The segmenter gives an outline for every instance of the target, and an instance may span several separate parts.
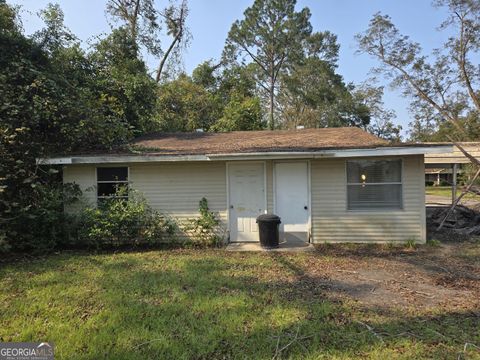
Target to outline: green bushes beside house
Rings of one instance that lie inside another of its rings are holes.
[[[81,249],[107,249],[166,246],[205,247],[220,246],[223,242],[225,232],[217,215],[208,209],[208,201],[204,198],[199,201],[199,216],[185,220],[175,219],[152,208],[142,194],[132,189],[118,189],[116,197],[104,199],[95,206],[82,203],[81,191],[74,184],[66,184],[60,188],[41,192],[41,205],[34,214],[19,220],[36,231],[25,232],[24,234],[36,234],[27,237],[23,236],[15,238],[0,233],[0,253],[19,252],[44,253],[55,250],[72,248]],[[75,211],[65,211],[65,207],[75,205]]]

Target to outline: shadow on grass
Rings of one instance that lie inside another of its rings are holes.
[[[210,251],[169,251],[148,253],[83,256],[65,255],[50,258],[41,263],[9,268],[1,272],[2,280],[16,275],[19,286],[28,288],[21,298],[6,298],[1,305],[9,309],[1,315],[0,341],[34,340],[41,336],[56,343],[59,358],[78,358],[93,359],[104,358],[127,359],[138,358],[187,359],[321,357],[384,357],[401,354],[406,358],[452,358],[462,351],[465,343],[480,344],[479,319],[474,313],[466,311],[429,315],[421,313],[407,314],[396,311],[384,311],[331,300],[329,289],[323,286],[321,279],[308,276],[305,267],[280,254],[234,254]],[[73,315],[57,315],[63,308],[55,302],[64,296],[72,302],[67,307]],[[19,329],[14,327],[27,321],[31,324]]]

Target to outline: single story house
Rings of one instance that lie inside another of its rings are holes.
[[[332,242],[401,242],[412,240],[422,243],[426,241],[424,155],[435,153],[447,153],[453,150],[452,145],[438,144],[391,144],[358,128],[357,127],[271,131],[253,131],[218,133],[156,133],[136,139],[127,151],[68,156],[39,159],[39,163],[62,165],[64,182],[76,182],[82,189],[95,188],[94,192],[85,192],[86,200],[92,203],[112,195],[117,184],[124,183],[143,193],[152,207],[180,219],[198,216],[198,202],[204,196],[208,201],[210,209],[217,212],[227,231],[226,242],[258,242],[257,215],[264,213],[274,213],[281,217],[281,234],[300,234],[308,241],[315,243]]]
[[[453,181],[453,168],[429,168],[425,167],[425,179],[426,185],[440,186],[444,184],[448,186],[452,185]],[[457,170],[457,174],[461,174],[461,169]]]

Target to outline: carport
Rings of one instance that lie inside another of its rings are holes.
[[[451,193],[452,203],[456,200],[457,181],[458,173],[466,164],[470,164],[471,162],[455,145],[452,153],[425,154],[425,170],[426,174],[437,173],[439,178],[441,173],[451,173]],[[460,145],[470,154],[476,158],[480,158],[480,142],[461,142]]]

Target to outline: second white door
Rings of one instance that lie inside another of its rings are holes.
[[[289,162],[287,163],[275,163],[275,212],[281,219],[281,230],[285,232],[308,232],[309,214],[309,198],[308,194],[309,190],[308,177],[308,162]]]

